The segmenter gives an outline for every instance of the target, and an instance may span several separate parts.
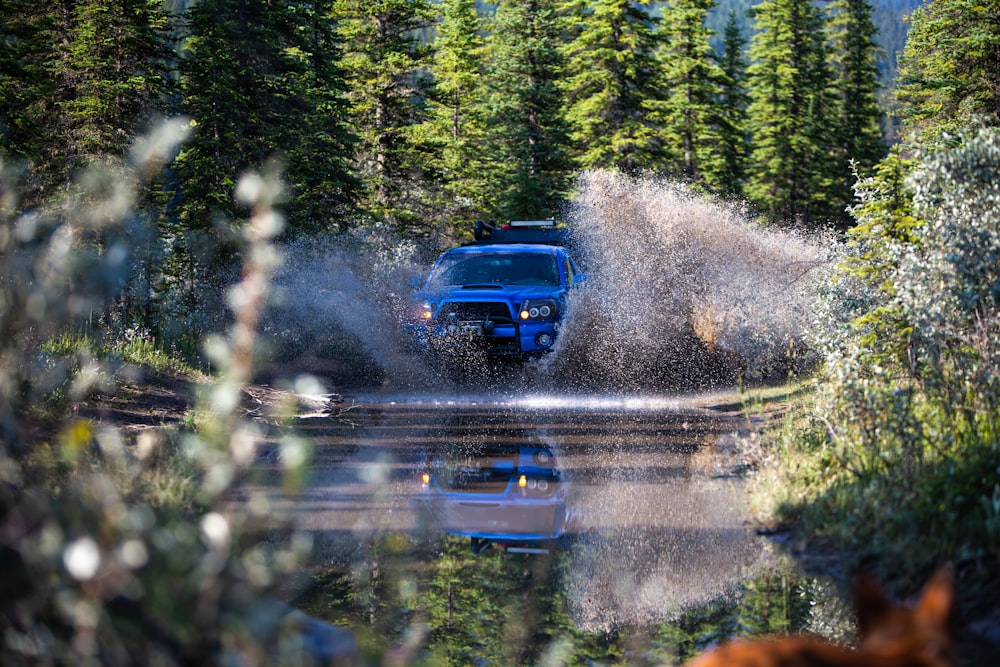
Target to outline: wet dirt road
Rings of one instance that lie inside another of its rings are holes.
[[[772,560],[768,544],[745,525],[744,473],[752,444],[745,417],[702,407],[710,398],[637,398],[540,395],[514,399],[497,396],[391,396],[374,394],[348,397],[340,415],[298,419],[295,429],[314,443],[307,481],[292,493],[281,482],[281,455],[277,450],[263,457],[258,472],[242,489],[241,501],[252,500],[259,516],[318,536],[317,563],[357,562],[368,546],[391,534],[426,544],[450,535],[467,545],[468,553],[492,545],[492,552],[558,552],[563,573],[559,585],[578,627],[590,631],[660,621],[689,606],[720,596]],[[416,551],[408,557],[418,569],[424,557]]]

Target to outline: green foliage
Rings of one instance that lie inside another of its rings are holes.
[[[754,8],[755,28],[749,54],[752,61],[748,72],[751,101],[748,111],[748,121],[752,137],[751,171],[746,190],[749,197],[768,215],[779,220],[799,222],[824,222],[835,206],[831,189],[835,161],[831,161],[835,109],[830,93],[830,74],[827,65],[822,15],[814,3],[802,0],[766,0]]]
[[[4,170],[11,169],[10,160],[33,161],[33,180],[21,188],[20,195],[29,206],[37,203],[40,190],[57,182],[68,173],[61,154],[55,154],[51,128],[57,124],[57,114],[52,101],[59,98],[57,72],[51,57],[50,45],[57,34],[58,14],[44,4],[27,0],[19,0],[4,3],[3,46],[0,51],[0,154],[6,156]]]
[[[357,139],[347,98],[347,73],[341,61],[342,55],[335,24],[330,14],[330,3],[282,3],[281,71],[269,83],[276,96],[281,125],[271,138],[286,160],[286,178],[289,190],[286,212],[289,230],[295,235],[351,228],[362,183],[353,168]]]
[[[838,96],[838,117],[836,121],[836,153],[832,156],[837,162],[842,191],[848,192],[854,180],[846,164],[851,163],[856,169],[867,173],[884,154],[880,126],[881,113],[877,99],[876,30],[872,17],[873,9],[869,0],[837,0],[828,6],[827,30],[829,38],[829,58],[832,70],[832,85]]]
[[[509,0],[499,4],[487,39],[488,113],[490,164],[485,176],[493,185],[496,211],[500,219],[536,219],[556,216],[569,187],[571,174],[569,126],[565,118],[565,103],[561,82],[565,75],[564,62],[560,46],[563,34],[556,0]]]
[[[122,332],[120,336],[110,337],[99,341],[86,335],[62,331],[53,338],[42,343],[39,348],[41,353],[67,358],[73,356],[93,356],[95,360],[105,364],[113,373],[123,364],[143,367],[155,372],[195,378],[201,374],[198,370],[164,349],[148,331],[131,328]]]
[[[72,92],[60,105],[67,118],[69,134],[64,150],[68,150],[70,174],[75,167],[113,155],[124,155],[135,137],[147,128],[164,107],[170,90],[165,66],[169,53],[167,46],[167,18],[161,5],[143,0],[131,0],[110,5],[100,2],[73,2],[68,29],[68,50],[59,73],[61,85]]]
[[[849,92],[858,96],[863,132],[836,131],[834,99],[820,91],[825,56],[816,54],[805,68],[799,54],[782,53],[764,68],[790,67],[808,95],[793,106],[797,120],[775,130],[748,131],[745,81],[739,14],[733,14],[721,57],[713,52],[715,10],[709,1],[641,4],[630,1],[536,0],[490,4],[470,0],[370,3],[348,0],[283,3],[279,10],[260,0],[204,0],[170,13],[159,3],[140,0],[111,8],[85,1],[59,7],[13,0],[6,4],[0,67],[0,147],[28,170],[30,180],[21,191],[25,207],[39,204],[42,193],[70,185],[75,168],[90,162],[119,167],[137,133],[157,117],[186,116],[193,135],[175,165],[137,193],[136,223],[143,228],[139,278],[122,302],[116,326],[140,325],[172,338],[217,327],[225,313],[211,311],[197,286],[226,283],[219,271],[232,256],[232,221],[243,213],[229,198],[238,173],[271,158],[282,164],[289,184],[286,206],[290,236],[385,222],[407,237],[459,238],[456,226],[471,217],[543,217],[559,214],[579,167],[679,174],[719,193],[742,195],[749,138],[754,140],[758,176],[748,195],[771,217],[837,218],[845,205],[846,152],[869,164],[863,153],[873,94],[865,2],[857,1],[859,30],[845,27],[836,34],[856,36],[865,59]],[[854,16],[854,9],[834,12],[834,22]],[[766,108],[756,118],[781,117]],[[836,57],[829,59],[835,76],[841,70]],[[794,150],[781,152],[785,136]]]
[[[428,120],[427,127],[428,138],[436,147],[440,163],[437,169],[442,179],[445,196],[439,207],[445,220],[467,225],[468,220],[485,217],[484,213],[492,204],[491,185],[480,177],[486,166],[484,88],[484,39],[482,35],[482,19],[477,12],[475,0],[446,0],[441,7],[442,16],[434,43],[435,55],[430,71],[435,84],[427,103]]]
[[[356,160],[366,191],[361,206],[376,219],[388,222],[399,230],[415,235],[427,235],[433,227],[430,213],[431,190],[437,179],[428,170],[430,148],[418,130],[427,117],[426,104],[429,82],[423,71],[429,63],[430,48],[419,40],[419,32],[433,24],[436,8],[424,0],[389,0],[375,4],[364,0],[337,0],[333,5],[333,15],[343,47],[343,65],[349,74],[348,95],[354,127],[359,137]]]
[[[566,120],[572,125],[571,138],[575,142],[578,164],[585,169],[616,169],[626,173],[655,169],[661,166],[663,158],[662,126],[655,121],[652,112],[655,104],[664,97],[656,55],[660,39],[653,31],[657,23],[641,5],[625,0],[606,0],[602,2],[571,0],[562,9],[574,30],[573,37],[564,47],[568,76],[564,82],[567,98]]]
[[[722,74],[719,91],[717,115],[718,131],[718,146],[711,159],[705,161],[705,180],[712,189],[733,196],[741,196],[746,182],[750,144],[750,139],[747,129],[747,107],[750,100],[746,90],[747,64],[744,51],[747,41],[735,14],[731,13],[724,29],[722,49],[719,64]]]
[[[358,184],[347,168],[353,156],[353,137],[347,126],[347,106],[343,98],[345,86],[333,21],[327,15],[330,4],[286,3],[280,13],[258,0],[211,0],[193,4],[186,14],[186,30],[179,69],[183,96],[181,111],[189,117],[195,133],[178,158],[179,189],[184,198],[171,216],[181,228],[175,235],[207,233],[217,218],[232,219],[242,212],[230,198],[238,175],[251,166],[260,165],[278,153],[289,163],[290,188],[289,225],[293,231],[327,229],[341,225]]]
[[[894,567],[914,571],[946,559],[989,564],[1000,551],[995,526],[996,473],[1000,471],[998,381],[1000,374],[1000,276],[996,254],[1000,243],[999,191],[1000,132],[985,129],[959,136],[956,147],[923,155],[904,181],[905,163],[896,156],[884,162],[876,177],[861,182],[856,253],[840,270],[825,303],[825,336],[818,341],[826,355],[826,369],[819,384],[813,435],[803,447],[790,446],[787,459],[801,457],[814,463],[792,465],[790,485],[805,497],[791,498],[783,513],[804,519],[807,531],[858,551],[881,552]]]
[[[228,338],[211,342],[212,361],[226,372],[215,382],[207,384],[200,408],[210,415],[196,431],[152,430],[133,436],[70,412],[40,423],[33,409],[46,392],[61,392],[67,400],[79,401],[111,380],[114,368],[91,350],[85,339],[65,332],[82,330],[117,295],[128,250],[127,240],[108,241],[132,217],[135,200],[129,186],[149,177],[173,153],[182,133],[168,132],[135,153],[135,173],[90,170],[73,189],[80,196],[51,202],[39,211],[19,215],[5,208],[0,219],[0,298],[6,306],[0,324],[0,560],[4,565],[0,613],[6,631],[0,641],[0,662],[7,664],[228,664],[241,655],[271,656],[279,664],[300,659],[294,647],[279,642],[284,617],[263,594],[276,577],[292,573],[308,543],[300,539],[285,546],[249,545],[236,549],[241,520],[217,511],[223,496],[254,455],[253,444],[262,434],[239,415],[239,396],[251,372],[257,318],[275,257],[271,244],[282,223],[272,206],[281,187],[260,175],[242,179],[236,193],[254,213],[240,231],[247,248],[242,281],[233,289],[235,326]],[[149,343],[125,340],[118,349],[126,356],[147,357]],[[282,458],[293,479],[305,456],[287,456]],[[302,447],[285,436],[282,448]]]
[[[167,46],[167,17],[158,3],[124,2],[113,7],[85,2],[62,5],[16,1],[4,3],[3,49],[0,66],[3,70],[0,121],[0,151],[9,156],[16,156],[27,167],[28,179],[18,191],[25,206],[41,206],[54,190],[70,186],[78,169],[125,155],[133,139],[161,113],[171,89],[166,72]]]
[[[1000,78],[1000,24],[996,19],[1000,6],[996,0],[981,2],[966,0],[936,0],[919,7],[912,14],[908,40],[902,53],[897,87],[895,97],[901,108],[897,112],[903,122],[903,128],[919,144],[931,143],[972,123],[983,122],[992,125],[1000,124],[1000,88],[995,84]]]
[[[712,34],[705,24],[706,15],[714,4],[714,0],[675,0],[664,7],[658,33],[661,45],[659,56],[663,89],[668,91],[663,102],[657,105],[658,119],[668,130],[666,134],[667,171],[685,179],[703,179],[703,164],[713,162],[719,140],[717,131],[716,108],[724,75],[716,61],[709,40]]]
[[[178,67],[181,95],[180,111],[185,115],[192,137],[183,147],[163,188],[170,204],[157,217],[159,242],[168,248],[161,259],[154,255],[149,277],[157,291],[153,322],[142,322],[161,336],[176,338],[193,331],[195,337],[217,328],[226,315],[211,307],[218,302],[237,241],[233,221],[245,212],[232,196],[239,174],[273,160],[276,167],[286,165],[288,232],[293,235],[347,226],[359,183],[349,168],[355,138],[348,127],[343,74],[337,62],[339,53],[328,3],[284,3],[281,12],[258,0],[209,0],[192,4],[186,13]]]

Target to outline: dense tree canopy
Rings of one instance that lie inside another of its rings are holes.
[[[419,39],[419,32],[434,23],[431,4],[422,0],[390,0],[374,3],[363,0],[336,0],[333,13],[344,47],[343,64],[348,76],[352,118],[360,139],[356,156],[356,165],[366,187],[364,207],[377,220],[383,220],[402,230],[429,233],[431,224],[427,219],[428,183],[426,146],[414,128],[426,119],[425,101],[429,83],[423,75],[430,54],[429,47]]]
[[[752,62],[748,71],[751,102],[748,111],[752,139],[751,170],[746,190],[748,196],[770,216],[797,223],[814,222],[826,212],[827,198],[830,193],[829,159],[834,115],[820,10],[810,0],[765,0],[754,9],[757,32],[753,37],[749,54]]]
[[[146,130],[153,116],[163,109],[168,92],[165,65],[168,55],[166,44],[166,18],[157,4],[139,0],[128,0],[112,4],[80,1],[72,7],[68,29],[68,46],[60,72],[62,85],[70,94],[60,105],[67,117],[69,154],[84,163],[126,153],[135,136]]]
[[[489,188],[481,176],[487,164],[485,133],[484,40],[482,34],[482,19],[477,12],[475,0],[443,0],[441,8],[442,14],[435,43],[435,56],[430,71],[435,85],[428,101],[428,139],[433,142],[445,195],[440,207],[446,219],[457,217],[481,217],[490,205]]]
[[[713,0],[673,0],[664,7],[659,34],[661,43],[660,60],[662,85],[667,92],[666,99],[658,107],[658,116],[666,131],[668,162],[667,173],[692,180],[702,178],[703,162],[710,161],[718,146],[717,101],[721,91],[723,73],[716,62],[709,41],[712,33],[705,24],[707,13],[714,4]]]
[[[747,131],[746,111],[749,101],[746,86],[747,64],[744,51],[747,41],[733,12],[724,28],[723,47],[719,65],[722,71],[716,117],[718,124],[718,145],[711,158],[707,159],[705,165],[707,183],[714,189],[730,195],[742,195],[746,179],[750,138]]]
[[[572,125],[571,137],[575,145],[579,164],[584,168],[614,168],[627,172],[643,169],[655,169],[663,163],[663,127],[653,119],[653,106],[665,96],[656,58],[659,40],[654,31],[655,21],[641,5],[627,0],[605,0],[601,2],[570,0],[563,8],[575,33],[565,48],[568,74],[565,84],[567,96],[567,119]]]
[[[66,185],[79,165],[127,156],[133,138],[157,117],[186,116],[193,131],[171,172],[143,199],[149,219],[156,220],[166,256],[184,256],[188,236],[201,254],[220,242],[218,222],[240,214],[230,195],[238,173],[279,159],[289,185],[284,204],[291,234],[311,233],[387,222],[404,236],[423,237],[464,227],[469,218],[557,215],[581,169],[599,167],[680,177],[717,193],[744,195],[767,220],[845,226],[855,166],[864,173],[880,159],[877,16],[868,0],[838,0],[822,7],[802,0],[768,0],[755,7],[748,32],[746,18],[732,12],[721,36],[708,28],[717,12],[709,0],[679,0],[648,5],[627,0],[506,0],[493,4],[473,0],[283,3],[280,12],[263,0],[201,0],[179,15],[163,11],[158,3],[132,2],[109,8],[82,0],[60,4],[6,0],[0,65],[2,152],[27,166],[23,205],[40,203],[42,194]],[[996,7],[959,0],[936,0],[915,13],[897,95],[898,113],[908,129],[927,138],[997,114]]]
[[[1000,124],[1000,1],[976,2],[965,0],[936,0],[918,8],[912,15],[909,39],[902,54],[896,99],[902,107],[897,113],[903,118],[904,130],[915,134],[918,141],[934,140],[944,133],[957,131],[973,122],[985,122],[992,125]]]
[[[529,219],[555,216],[569,186],[571,169],[568,126],[561,83],[564,67],[560,46],[562,31],[556,0],[506,0],[499,4],[488,41],[488,148],[492,164],[486,175],[493,183],[496,209],[501,218]]]
[[[836,0],[829,5],[828,33],[830,42],[829,52],[833,78],[832,84],[838,98],[839,117],[836,124],[838,154],[836,158],[840,163],[837,167],[843,187],[850,187],[855,178],[847,163],[853,163],[858,171],[867,173],[884,154],[880,125],[881,114],[878,103],[875,32],[871,5],[865,0]]]

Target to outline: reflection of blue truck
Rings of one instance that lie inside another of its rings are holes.
[[[567,291],[580,280],[579,270],[566,245],[568,231],[549,221],[511,222],[498,228],[476,223],[476,243],[448,250],[437,260],[422,288],[414,294],[414,311],[410,326],[420,346],[434,352],[448,353],[471,345],[491,356],[529,356],[552,350],[565,309]]]
[[[435,526],[447,533],[471,538],[473,553],[479,553],[494,543],[509,552],[532,553],[546,552],[551,544],[563,536],[567,528],[566,490],[551,450],[541,445],[494,445],[473,454],[455,453],[428,462],[421,476],[421,501]]]

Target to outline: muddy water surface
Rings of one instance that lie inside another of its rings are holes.
[[[299,420],[299,430],[315,443],[309,481],[293,493],[278,485],[279,456],[263,457],[258,477],[244,489],[276,524],[290,525],[313,538],[312,570],[284,590],[291,602],[327,620],[350,628],[374,660],[392,647],[410,646],[407,661],[421,664],[555,664],[672,664],[728,634],[805,629],[843,637],[848,626],[839,593],[827,582],[799,576],[746,522],[745,472],[752,444],[743,418],[700,407],[709,399],[539,395],[531,397],[448,395],[355,395],[340,415]]]

